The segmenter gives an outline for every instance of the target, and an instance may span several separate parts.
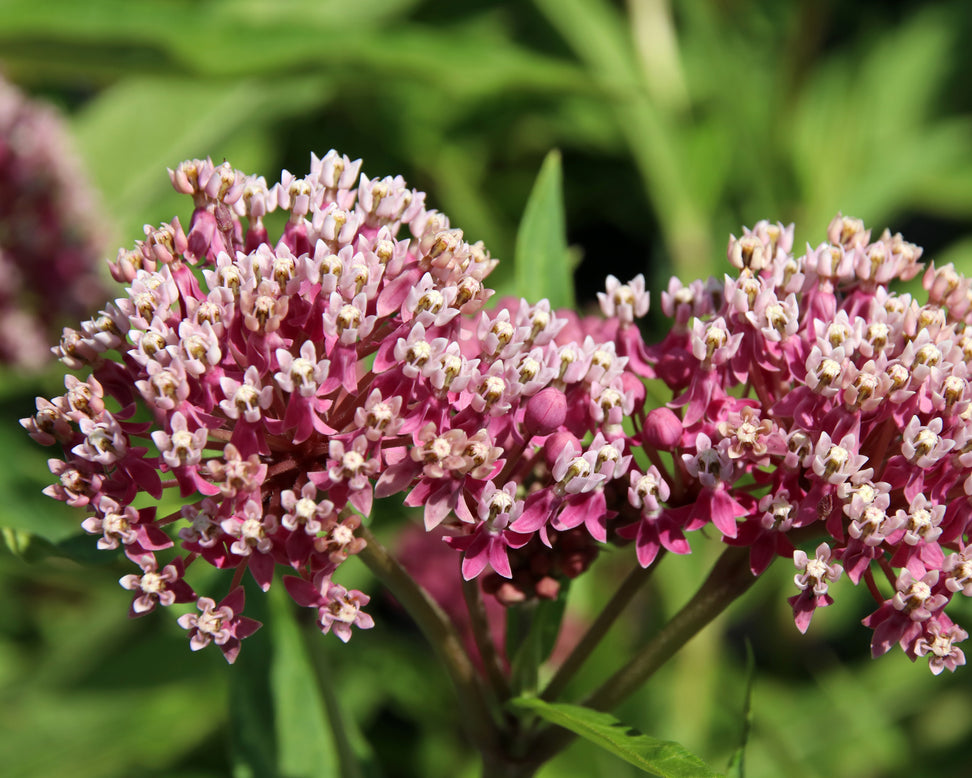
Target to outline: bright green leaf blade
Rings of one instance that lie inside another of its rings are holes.
[[[0,527],[26,532],[51,543],[57,543],[78,533],[79,526],[85,515],[83,511],[71,508],[44,495],[41,490],[55,479],[49,472],[46,461],[55,451],[41,447],[34,443],[20,427],[8,422],[0,425],[0,447],[5,453],[4,466],[0,471],[0,490],[6,498],[0,505]]]
[[[33,79],[40,74],[83,75],[100,79],[177,70],[199,76],[243,77],[273,74],[281,93],[287,92],[279,78],[300,73],[327,75],[331,80],[345,72],[356,72],[367,81],[418,79],[460,100],[524,89],[543,92],[591,92],[591,85],[576,66],[516,44],[478,16],[446,28],[408,23],[407,15],[418,0],[297,0],[271,3],[228,0],[204,3],[176,3],[171,0],[99,0],[79,12],[76,0],[50,0],[41,5],[31,0],[0,0],[0,44],[5,64]],[[185,115],[160,100],[158,109]]]
[[[277,738],[279,774],[294,778],[311,778],[315,776],[348,775],[349,771],[339,769],[336,751],[332,744],[326,715],[313,668],[289,602],[281,586],[277,585],[269,595],[271,615],[269,626],[274,646],[273,659],[270,668],[270,687],[274,702]]]
[[[516,605],[507,609],[506,651],[511,660],[511,672],[512,686],[516,693],[534,693],[537,688],[539,666],[548,659],[555,646],[565,611],[567,589],[564,585],[556,599]]]
[[[276,775],[288,778],[316,778],[320,776],[356,776],[361,774],[345,733],[333,731],[334,722],[341,723],[338,716],[328,716],[328,708],[289,601],[278,582],[267,596],[248,586],[247,609],[266,625],[245,643],[238,660],[230,672],[231,683],[232,751],[235,778],[259,778]]]
[[[547,703],[539,699],[519,697],[510,702],[514,706],[534,713],[548,721],[571,731],[630,763],[647,773],[662,778],[715,778],[721,774],[708,767],[704,762],[677,743],[657,739],[639,733],[621,722],[610,714],[575,705]]]
[[[553,308],[573,307],[574,303],[573,283],[565,232],[565,221],[562,188],[561,154],[553,149],[545,159],[530,196],[517,235],[515,257],[516,294],[531,300],[547,298]]]
[[[117,778],[134,775],[185,775],[174,767],[181,755],[213,748],[213,741],[218,742],[219,706],[220,695],[214,692],[213,684],[171,684],[148,688],[130,688],[123,682],[114,687],[99,689],[34,689],[12,696],[8,691],[0,715],[0,758],[5,778],[38,778],[42,776],[70,775],[74,778]]]

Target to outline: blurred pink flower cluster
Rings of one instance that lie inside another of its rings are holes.
[[[107,291],[98,274],[103,230],[91,192],[62,121],[52,106],[28,98],[0,75],[0,280],[0,362],[33,369],[51,360],[49,343],[65,324],[91,313],[102,302]]]
[[[954,593],[972,594],[972,552],[963,545],[972,503],[969,357],[970,284],[950,267],[926,270],[927,303],[888,290],[888,283],[920,274],[919,248],[887,233],[874,240],[860,222],[838,216],[825,242],[794,257],[792,229],[762,222],[728,244],[735,275],[685,286],[673,279],[660,304],[674,324],[661,343],[648,348],[635,321],[649,310],[643,277],[624,284],[609,276],[600,320],[552,310],[547,302],[505,301],[488,312],[485,279],[496,263],[398,178],[368,179],[356,163],[331,151],[301,179],[285,172],[276,185],[207,160],[182,163],[170,177],[196,204],[187,233],[177,220],[153,230],[111,265],[126,292],[78,330],[66,330],[57,350],[63,362],[86,377],[67,376],[65,395],[39,403],[24,425],[39,443],[61,443],[65,458],[49,460],[58,481],[47,493],[90,512],[83,525],[103,549],[121,548],[142,572],[122,578],[136,615],[160,605],[194,602],[198,611],[179,618],[195,649],[215,642],[231,662],[256,623],[243,615],[242,577],[247,570],[266,591],[278,566],[290,572],[282,582],[297,603],[317,610],[319,627],[347,641],[353,628],[370,628],[366,595],[335,582],[341,562],[364,549],[360,521],[372,513],[373,500],[399,494],[462,555],[461,573],[507,604],[533,597],[555,597],[561,580],[584,572],[605,543],[634,543],[641,566],[651,566],[661,550],[689,554],[688,534],[710,525],[728,544],[749,547],[754,576],[779,555],[797,562],[794,618],[803,631],[843,570],[874,593],[874,654],[898,643],[912,657],[928,655],[934,672],[965,662],[955,643],[967,636],[943,611]],[[200,560],[235,574],[222,601],[195,593],[185,575]],[[665,383],[673,399],[657,408],[647,401],[646,378]],[[276,210],[285,227],[272,238],[263,219]],[[180,507],[160,516],[146,496],[170,506],[177,494]],[[813,557],[796,548],[824,538]]]

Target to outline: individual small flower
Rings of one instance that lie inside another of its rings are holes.
[[[913,621],[924,621],[930,618],[933,612],[943,607],[948,601],[948,597],[943,594],[934,594],[933,590],[939,579],[939,570],[930,570],[920,577],[914,576],[910,570],[904,569],[899,573],[896,585],[897,590],[892,599],[891,603],[895,610],[901,612]]]
[[[220,383],[225,399],[219,402],[219,406],[228,418],[243,420],[250,423],[254,423],[260,420],[263,410],[269,407],[273,398],[273,386],[262,386],[259,373],[254,366],[249,366],[244,374],[242,383],[227,376],[221,378]]]
[[[831,484],[840,484],[861,470],[861,466],[867,462],[867,456],[854,453],[858,446],[856,435],[849,433],[842,437],[839,443],[834,443],[827,432],[821,432],[814,449],[814,453],[810,463],[811,468],[817,476]]]
[[[939,675],[945,669],[954,672],[957,667],[966,664],[966,658],[963,651],[954,644],[968,639],[968,633],[957,625],[944,618],[946,625],[942,624],[943,619],[930,621],[924,635],[918,639],[915,645],[915,654],[922,657],[928,655],[929,659],[929,668],[934,675]]]
[[[703,487],[710,489],[716,488],[719,484],[732,481],[735,467],[728,453],[728,445],[715,445],[706,433],[699,433],[696,438],[695,447],[697,452],[693,455],[683,454],[682,458],[686,469],[689,475],[699,480]]]
[[[941,437],[944,421],[939,417],[933,419],[926,425],[922,425],[920,418],[916,415],[911,417],[903,432],[903,440],[901,450],[903,456],[910,462],[921,468],[927,468],[933,465],[954,447],[954,441]]]
[[[152,438],[167,465],[172,468],[196,465],[200,463],[208,435],[208,429],[203,426],[191,432],[188,428],[188,421],[182,413],[177,411],[170,417],[171,430],[167,433],[160,430],[152,433]]]
[[[145,555],[137,560],[142,570],[142,575],[130,574],[122,577],[119,582],[122,587],[135,593],[131,606],[130,615],[139,616],[149,613],[158,605],[166,607],[178,602],[189,602],[195,598],[193,590],[184,580],[184,568],[181,558],[159,570],[157,561],[153,555]]]
[[[284,579],[285,586],[298,605],[306,607],[316,607],[318,611],[318,624],[324,634],[332,632],[343,642],[347,642],[352,634],[352,628],[369,629],[374,626],[374,620],[361,609],[371,600],[368,596],[357,590],[349,590],[342,586],[334,583],[327,576],[319,576],[316,585],[297,577],[289,576]]]
[[[609,318],[617,316],[619,323],[623,325],[632,323],[635,318],[640,318],[646,315],[649,307],[649,297],[645,289],[645,277],[640,274],[626,284],[622,284],[614,275],[608,275],[606,281],[606,293],[597,293],[603,315]]]
[[[229,664],[234,663],[240,650],[240,641],[252,634],[261,626],[259,622],[241,615],[245,597],[244,591],[240,586],[231,592],[217,605],[211,598],[199,597],[196,604],[200,614],[189,613],[178,618],[179,625],[188,632],[191,650],[197,651],[212,643],[218,646]]]
[[[650,514],[658,513],[661,509],[661,504],[667,501],[671,494],[669,486],[655,466],[650,466],[644,474],[635,469],[630,470],[629,479],[628,498],[632,506]]]
[[[750,406],[744,406],[739,413],[731,413],[726,421],[719,422],[717,426],[719,434],[730,441],[727,450],[728,456],[732,459],[738,459],[745,456],[750,456],[756,461],[763,460],[767,453],[767,436],[773,431],[773,422],[769,419],[760,419],[758,410]]]
[[[517,483],[509,482],[501,490],[490,480],[484,488],[477,505],[478,523],[470,534],[445,538],[449,545],[464,552],[461,571],[464,579],[468,581],[478,577],[489,566],[499,575],[507,579],[513,576],[508,556],[508,548],[520,548],[528,542],[530,535],[512,531],[508,526],[517,520],[523,509],[523,501],[515,498]]]
[[[829,544],[823,543],[818,546],[812,560],[803,550],[796,550],[793,555],[793,563],[799,571],[793,581],[802,593],[788,599],[793,609],[796,626],[802,633],[806,632],[816,608],[830,606],[834,599],[828,594],[829,584],[839,580],[843,570],[839,564],[830,562],[832,552]]]

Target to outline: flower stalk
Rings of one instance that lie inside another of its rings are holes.
[[[640,687],[703,628],[725,611],[728,606],[748,590],[757,580],[749,568],[747,552],[743,549],[731,548],[724,551],[715,563],[706,579],[686,605],[676,614],[620,669],[584,700],[583,705],[598,710],[610,711]],[[530,749],[530,764],[539,767],[566,747],[576,736],[563,728],[546,728],[540,732]]]
[[[435,601],[398,562],[367,528],[361,527],[359,531],[366,544],[359,556],[371,571],[391,592],[415,621],[442,663],[455,688],[460,707],[463,711],[460,721],[468,737],[483,754],[495,753],[501,748],[495,713],[488,702],[481,680],[452,623]]]

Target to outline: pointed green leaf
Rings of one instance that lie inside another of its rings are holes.
[[[339,769],[326,714],[313,667],[293,613],[293,606],[286,597],[282,587],[278,583],[270,594],[270,628],[274,651],[270,671],[270,687],[274,702],[279,774],[291,778],[310,778],[329,775],[348,775],[348,771]]]
[[[677,743],[657,739],[640,733],[624,724],[610,714],[579,706],[545,702],[539,699],[521,697],[510,701],[513,706],[533,713],[554,724],[566,728],[644,771],[660,778],[715,778],[721,774],[708,767],[704,762]]]
[[[562,184],[561,156],[559,151],[551,150],[545,159],[530,196],[517,235],[515,257],[516,293],[531,300],[547,298],[553,308],[573,307],[574,301],[572,271],[566,240]]]
[[[153,213],[155,219],[172,217],[172,208],[184,208],[184,198],[173,191],[164,168],[176,166],[182,159],[211,156],[218,161],[227,156],[236,136],[262,124],[327,100],[330,92],[326,83],[319,78],[290,79],[285,90],[267,80],[243,80],[228,84],[191,78],[143,76],[125,79],[98,94],[75,119],[74,128],[80,150],[109,211],[124,230],[125,239]],[[244,169],[249,161],[233,158],[231,163]]]

